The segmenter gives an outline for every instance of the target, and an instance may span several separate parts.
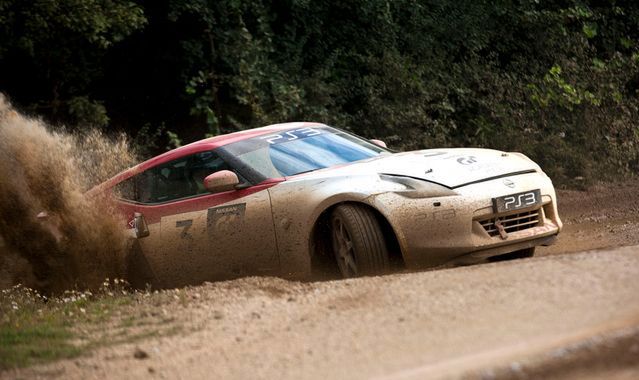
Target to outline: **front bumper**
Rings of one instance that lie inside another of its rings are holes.
[[[561,230],[562,224],[558,215],[556,195],[550,179],[544,173],[532,173],[511,177],[514,187],[505,186],[502,178],[454,189],[458,195],[430,198],[411,199],[396,193],[387,193],[376,195],[372,205],[382,212],[391,224],[397,237],[407,267],[430,266],[440,265],[467,255],[478,258],[485,258],[539,245],[549,244]],[[497,215],[493,213],[492,198],[530,190],[540,189],[542,196],[542,207],[518,210],[517,213],[537,213],[538,221],[521,229],[508,232],[506,237],[488,232],[485,221],[518,216],[508,215]]]

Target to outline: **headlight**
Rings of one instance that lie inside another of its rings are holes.
[[[404,185],[407,189],[394,192],[398,194],[410,198],[428,198],[433,197],[454,196],[458,194],[451,189],[442,185],[424,180],[406,176],[387,174],[379,174],[380,179],[384,181],[396,183]]]

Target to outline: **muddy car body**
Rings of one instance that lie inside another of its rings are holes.
[[[126,171],[100,186],[99,191],[110,191],[127,219],[133,242],[128,260],[130,271],[138,281],[165,287],[254,274],[279,275],[292,278],[308,278],[316,269],[334,266],[344,276],[381,273],[391,269],[394,262],[410,268],[438,265],[453,261],[474,261],[505,254],[530,256],[535,246],[551,243],[561,229],[552,182],[537,165],[522,154],[480,149],[435,149],[396,153],[352,134],[317,123],[286,123],[205,139],[163,154]]]

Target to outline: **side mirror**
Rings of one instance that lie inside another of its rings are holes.
[[[221,192],[232,190],[239,184],[239,179],[237,175],[233,172],[228,170],[222,170],[207,176],[204,180],[204,185],[207,190],[212,193],[216,193]]]
[[[381,140],[376,139],[372,139],[369,141],[376,145],[385,148],[387,148],[387,146],[385,142]]]
[[[140,212],[135,212],[134,215],[134,229],[135,237],[140,238],[146,237],[149,236],[150,232],[149,231],[148,226],[144,217],[143,214],[139,213]]]

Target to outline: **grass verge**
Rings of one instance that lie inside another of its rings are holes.
[[[162,292],[146,292],[130,291],[125,288],[124,283],[118,280],[107,280],[100,289],[93,293],[89,291],[67,291],[59,296],[48,298],[31,289],[20,286],[2,290],[0,296],[0,371],[28,366],[53,360],[76,357],[93,349],[108,345],[134,341],[151,336],[159,336],[172,334],[179,330],[179,326],[172,325],[148,312],[142,304],[145,299],[151,298],[154,305],[169,303],[172,299]]]

